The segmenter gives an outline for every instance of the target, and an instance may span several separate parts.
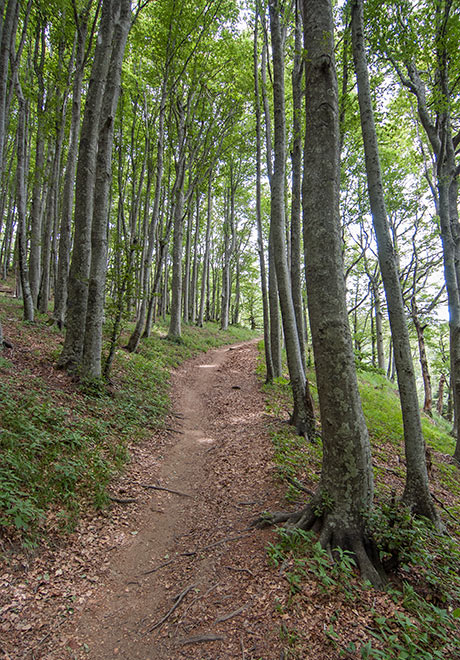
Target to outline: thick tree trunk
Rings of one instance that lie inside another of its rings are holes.
[[[386,295],[395,359],[403,420],[407,473],[403,501],[416,513],[430,519],[439,527],[440,521],[429,490],[425,453],[425,444],[422,432],[419,405],[408,330],[407,327],[396,259],[387,219],[383,191],[378,148],[364,45],[362,0],[352,0],[352,32],[353,54],[358,85],[358,97],[364,146],[369,196],[378,249],[379,263]]]
[[[131,0],[116,0],[112,7],[114,27],[110,60],[100,115],[95,178],[95,187],[91,231],[91,259],[87,299],[87,304],[81,374],[84,379],[99,379],[102,374],[102,328],[104,311],[105,286],[107,267],[107,251],[110,185],[112,174],[112,159],[114,124],[120,89],[122,65],[127,39],[132,20],[131,7]]]
[[[112,43],[114,29],[113,0],[103,0],[98,37],[85,105],[85,109],[80,138],[75,191],[74,240],[68,286],[68,305],[66,321],[66,332],[64,345],[57,364],[62,368],[75,369],[80,367],[83,351],[88,298],[88,289],[91,260],[91,229],[93,214],[96,162],[99,134],[99,123],[108,70],[111,61]]]
[[[313,526],[321,528],[320,541],[324,547],[346,547],[354,552],[363,575],[377,585],[381,585],[381,578],[365,550],[364,515],[372,506],[373,484],[369,440],[359,397],[350,330],[348,324],[339,209],[339,141],[338,96],[334,54],[332,9],[330,0],[303,0],[304,42],[309,55],[306,61],[306,138],[304,163],[303,200],[304,238],[308,303],[322,424],[323,462],[319,491],[305,510],[291,516],[290,523],[305,528]]]
[[[71,226],[74,198],[75,175],[77,166],[78,146],[78,141],[80,129],[82,92],[85,56],[85,46],[87,31],[87,16],[83,15],[77,30],[77,42],[72,94],[72,104],[69,141],[60,214],[59,242],[58,259],[53,316],[59,328],[64,327],[67,299],[67,293],[71,243]]]

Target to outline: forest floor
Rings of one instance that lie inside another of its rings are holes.
[[[272,530],[256,531],[247,529],[255,516],[263,510],[278,509],[282,494],[280,484],[275,483],[270,443],[266,428],[263,396],[255,371],[257,348],[254,342],[215,350],[185,363],[173,372],[173,430],[132,448],[132,460],[111,490],[114,498],[133,502],[114,502],[111,514],[87,515],[61,548],[41,553],[27,561],[12,562],[2,576],[3,584],[14,584],[14,598],[1,610],[4,615],[19,605],[20,615],[7,618],[0,635],[3,658],[63,660],[67,658],[164,660],[206,658],[279,658],[283,650],[273,600],[278,590],[284,590],[282,577],[268,566],[265,547],[276,536]],[[176,493],[148,487],[158,485]]]
[[[291,478],[311,493],[318,481],[321,464],[321,443],[306,443],[295,436],[286,422],[289,400],[263,387],[256,371],[258,352],[255,340],[219,348],[189,360],[172,370],[172,410],[163,430],[153,431],[130,445],[130,460],[109,487],[111,507],[100,510],[85,508],[75,529],[28,550],[12,537],[0,537],[0,660],[9,660],[291,660],[352,660],[372,658],[423,660],[460,658],[460,642],[449,616],[460,618],[459,604],[445,605],[436,586],[428,585],[420,567],[411,572],[405,565],[393,578],[393,589],[383,593],[363,587],[356,572],[341,561],[332,567],[329,558],[311,540],[283,537],[273,529],[254,529],[250,523],[263,512],[297,508],[308,495],[297,490],[286,493]],[[13,363],[16,387],[22,397],[33,380],[41,378],[80,405],[74,383],[54,368],[54,354],[61,340],[59,334],[43,337],[43,327],[32,328],[25,344],[12,318],[3,323],[16,348],[4,356]],[[372,419],[374,434],[381,428],[375,452],[377,482],[390,496],[401,492],[404,472],[399,431],[384,426],[396,404],[393,386],[374,380],[372,374],[363,374],[369,385],[362,393],[367,410],[384,418]],[[453,495],[456,470],[446,452],[433,449],[433,485],[440,502],[444,502],[443,518],[456,539],[459,497]],[[445,474],[450,475],[450,487],[442,483]],[[276,386],[290,390],[287,381]],[[409,575],[410,586],[402,586]]]

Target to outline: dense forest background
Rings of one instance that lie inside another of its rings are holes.
[[[101,508],[108,504],[107,486],[127,456],[124,440],[166,421],[169,368],[199,349],[250,336],[245,328],[263,335],[263,380],[278,406],[289,408],[289,438],[277,431],[280,472],[296,493],[296,511],[262,514],[258,526],[286,523],[295,532],[270,549],[274,564],[313,554],[322,571],[332,555],[349,583],[355,567],[374,587],[383,588],[395,567],[416,564],[409,587],[419,589],[410,604],[404,584],[398,603],[408,611],[420,610],[415,637],[423,632],[423,654],[396,657],[442,657],[442,644],[457,650],[458,586],[445,586],[455,572],[456,555],[444,532],[458,536],[457,476],[460,457],[460,229],[458,207],[460,164],[460,8],[458,0],[331,1],[327,0],[0,0],[0,292],[0,368],[6,380],[2,387],[2,450],[6,459],[0,471],[1,524],[7,537],[33,545],[61,506],[68,521],[77,521],[82,493]],[[52,342],[52,381],[62,376],[66,412],[58,412],[43,388],[35,400],[27,385],[26,368],[13,382],[9,352],[20,339],[19,327],[37,352],[51,350],[40,337]],[[374,488],[374,475],[380,468],[400,480],[390,494]],[[377,465],[375,439],[397,444],[398,464],[392,464],[390,449]],[[316,470],[312,491],[299,480],[306,451]],[[436,655],[430,655],[429,616],[436,617]],[[420,565],[432,551],[436,568],[426,577]],[[23,324],[13,323],[18,306],[20,300]],[[211,333],[208,323],[218,324],[220,339]],[[373,658],[390,638],[382,636]],[[113,426],[108,443],[102,425]],[[397,408],[397,431],[390,427]],[[311,529],[320,543],[312,546]]]

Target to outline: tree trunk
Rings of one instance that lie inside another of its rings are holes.
[[[302,146],[301,116],[302,110],[302,75],[303,71],[302,60],[302,32],[298,0],[296,0],[295,15],[296,16],[294,61],[292,75],[293,115],[293,142],[291,155],[292,169],[291,231],[290,243],[291,259],[291,266],[290,270],[292,294],[294,308],[303,368],[305,369],[305,332],[303,314],[301,257],[301,180]]]
[[[174,220],[172,277],[171,288],[171,315],[169,328],[167,338],[176,341],[181,339],[181,315],[182,293],[182,244],[184,217],[184,191],[186,167],[185,140],[185,116],[184,109],[180,101],[177,105],[178,119],[178,154],[176,164],[176,177],[174,189]]]
[[[270,323],[270,350],[272,358],[273,374],[274,377],[281,377],[282,371],[280,326],[278,292],[278,288],[276,276],[275,259],[271,229],[270,228],[269,239],[268,262],[268,296]],[[265,122],[267,175],[270,183],[273,174],[272,155],[271,119],[267,91],[266,71],[267,67],[267,49],[265,41],[262,50],[261,75],[261,85]]]
[[[258,14],[256,9],[254,37],[254,74],[255,106],[256,128],[256,219],[259,261],[263,311],[264,347],[266,367],[266,382],[269,383],[273,381],[274,374],[271,350],[270,331],[270,321],[267,282],[266,264],[263,233],[262,222],[261,199],[261,134],[259,81],[258,58],[257,41],[258,43]]]
[[[77,42],[72,94],[72,107],[70,125],[69,145],[68,149],[60,214],[59,246],[53,317],[59,328],[63,327],[65,321],[71,242],[71,227],[74,198],[75,176],[77,164],[78,148],[78,141],[80,130],[82,92],[85,58],[85,46],[88,23],[87,12],[82,14],[80,22],[77,28]]]
[[[84,379],[99,379],[102,374],[102,328],[104,311],[105,286],[107,266],[107,251],[110,185],[112,176],[112,159],[114,124],[120,89],[121,72],[126,43],[132,20],[131,7],[131,0],[112,0],[112,20],[114,25],[109,65],[100,114],[95,177],[95,192],[93,202],[91,233],[91,259],[87,298],[87,304],[81,374]]]
[[[34,305],[29,283],[27,259],[26,214],[26,196],[25,173],[26,147],[26,103],[19,80],[16,78],[16,89],[19,109],[18,114],[17,143],[17,166],[16,189],[16,201],[18,221],[18,261],[20,278],[23,300],[23,312],[24,320],[34,322]]]
[[[423,412],[431,417],[432,414],[432,392],[431,379],[430,375],[425,343],[424,332],[426,326],[423,326],[420,320],[415,298],[413,295],[411,302],[411,317],[416,330],[419,352],[419,357],[421,369],[424,388],[424,401]]]
[[[106,81],[111,58],[113,33],[114,31],[113,0],[103,0],[99,31],[85,105],[85,109],[81,131],[76,177],[74,225],[74,243],[68,283],[68,305],[66,321],[66,332],[64,344],[58,363],[60,368],[75,369],[80,368],[83,350],[88,299],[88,289],[91,260],[91,229],[93,214],[96,162],[99,134],[99,124]]]
[[[206,299],[207,297],[206,292],[210,290],[208,285],[209,275],[210,243],[212,212],[212,169],[209,173],[207,200],[207,220],[206,225],[205,248],[203,263],[200,297],[200,306],[197,324],[199,327],[203,327],[205,313]]]
[[[313,436],[315,428],[314,414],[309,404],[311,400],[303,367],[294,307],[290,277],[287,260],[285,209],[285,154],[286,150],[285,133],[284,45],[281,26],[279,0],[269,0],[273,69],[274,121],[274,165],[271,183],[271,229],[279,294],[289,373],[294,402],[294,409],[291,421],[300,435]]]
[[[438,415],[443,416],[444,398],[444,389],[447,382],[446,378],[443,372],[440,377],[439,382],[437,400],[436,408]]]
[[[425,444],[422,432],[419,406],[408,331],[407,327],[396,259],[387,219],[383,191],[378,148],[364,45],[362,0],[352,0],[352,33],[353,55],[358,85],[358,97],[364,146],[369,196],[374,227],[377,241],[380,269],[385,290],[393,343],[403,420],[407,473],[403,500],[414,512],[431,519],[439,528],[441,524],[429,490],[425,453]]]
[[[305,510],[294,515],[291,523],[304,528],[314,526],[321,529],[320,541],[324,548],[344,547],[353,551],[364,577],[379,586],[383,581],[365,550],[364,514],[371,509],[373,494],[373,480],[369,440],[359,397],[351,336],[348,323],[339,208],[339,187],[340,183],[339,146],[338,95],[334,53],[332,8],[330,0],[303,0],[304,44],[309,56],[306,60],[306,138],[304,159],[303,206],[304,238],[308,305],[322,424],[323,462],[319,490]]]

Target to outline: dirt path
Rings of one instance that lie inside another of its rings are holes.
[[[178,493],[152,489],[143,509],[125,517],[125,541],[113,552],[93,593],[85,602],[81,612],[76,612],[72,626],[65,624],[46,654],[33,656],[59,660],[66,658],[167,660],[186,659],[278,658],[280,653],[278,630],[274,630],[273,592],[280,588],[280,579],[268,569],[264,548],[274,532],[248,531],[248,525],[258,511],[279,507],[270,456],[269,442],[264,425],[264,403],[255,374],[256,346],[252,343],[213,351],[183,365],[173,374],[173,391],[177,430],[174,441],[166,448],[163,461],[138,474],[146,485],[160,485]]]

